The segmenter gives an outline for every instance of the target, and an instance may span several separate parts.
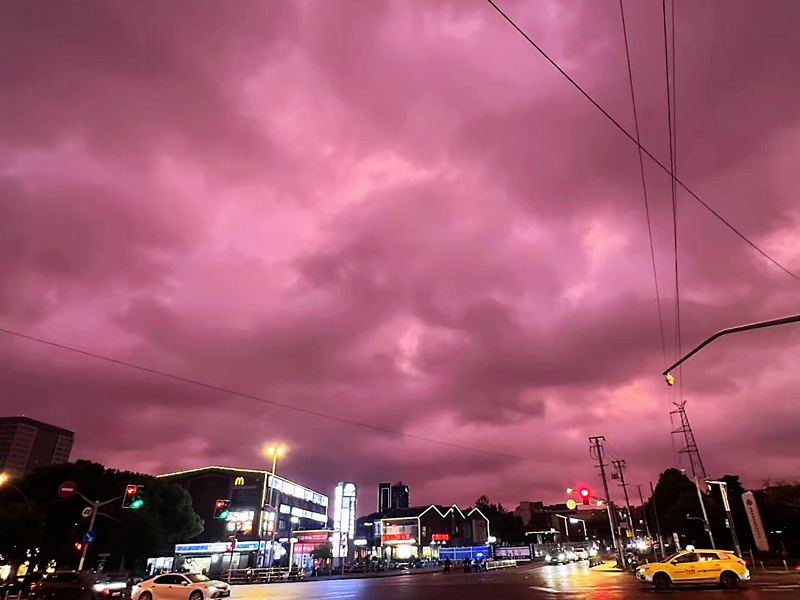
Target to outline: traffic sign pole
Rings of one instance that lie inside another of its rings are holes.
[[[93,502],[91,516],[88,531],[93,531],[97,510],[99,503]],[[84,543],[81,556],[79,563],[78,569],[79,571],[83,570],[84,563],[89,545],[88,543]]]

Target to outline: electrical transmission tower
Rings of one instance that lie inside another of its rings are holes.
[[[707,476],[685,409],[685,401],[680,403],[672,403],[678,408],[670,413],[671,418],[675,415],[679,415],[680,419],[680,427],[672,431],[673,434],[683,434],[685,446],[679,452],[688,454],[692,477],[695,480],[705,480]]]

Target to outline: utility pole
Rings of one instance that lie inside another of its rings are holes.
[[[638,492],[640,499],[640,503],[642,508],[645,525],[646,533],[648,538],[653,539],[649,528],[649,524],[643,499],[641,489],[641,485],[637,485]]]
[[[663,545],[664,543],[661,531],[660,525],[660,521],[658,517],[656,500],[654,493],[654,488],[652,482],[650,482],[651,498],[654,513],[654,517],[656,522],[657,531],[659,539],[659,547],[661,551],[661,557],[663,560],[666,556]]]
[[[700,479],[705,480],[706,473],[685,409],[686,401],[679,403],[672,403],[678,408],[670,413],[671,417],[676,414],[680,416],[681,426],[677,429],[673,430],[673,434],[682,433],[684,437],[685,447],[679,452],[688,454],[692,475],[696,488],[703,516],[702,519],[704,527],[709,536],[712,548],[716,549],[715,543],[708,519],[703,496],[700,486]]]
[[[617,537],[616,514],[610,496],[605,470],[605,464],[603,458],[603,451],[601,442],[605,440],[604,436],[593,436],[588,438],[592,445],[590,448],[590,456],[598,461],[606,499],[613,543],[617,558],[618,565],[623,568],[625,564],[621,546]]]
[[[631,536],[635,536],[635,528],[632,511],[627,490],[627,485],[624,476],[624,469],[626,466],[626,460],[617,460],[612,462],[616,469],[619,478],[621,482],[620,484],[623,488],[627,511],[628,511],[628,517],[629,531],[631,532]]]

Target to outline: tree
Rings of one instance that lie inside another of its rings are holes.
[[[663,535],[670,539],[672,533],[678,533],[683,545],[692,544],[698,547],[705,547],[710,544],[710,540],[701,520],[702,512],[696,486],[683,472],[676,469],[667,469],[661,474],[652,499],[648,503],[648,513],[653,516],[652,502],[655,501]],[[717,502],[708,494],[704,494],[704,500],[712,532],[717,539],[724,535],[724,511],[721,504]]]
[[[42,564],[55,559],[61,567],[77,567],[79,556],[73,544],[81,539],[88,527],[88,521],[80,516],[86,502],[77,494],[67,499],[58,499],[57,492],[59,485],[66,481],[75,481],[80,492],[90,499],[102,501],[122,496],[126,484],[140,484],[145,486],[143,507],[137,510],[121,509],[121,501],[112,503],[100,509],[94,527],[98,539],[89,547],[87,566],[93,565],[98,554],[109,553],[113,562],[124,558],[142,559],[167,550],[174,543],[191,539],[203,530],[202,520],[193,512],[189,494],[178,486],[147,475],[105,468],[99,464],[87,460],[40,468],[14,483],[30,500],[24,527],[8,528],[3,526],[0,545],[28,550],[39,549],[34,561]],[[17,509],[8,502],[9,494],[0,487],[0,523]]]
[[[333,556],[332,549],[330,545],[331,544],[317,545],[312,551],[311,555],[312,559],[323,560],[331,560]]]
[[[785,552],[793,556],[800,556],[800,484],[796,483],[779,482],[755,493],[771,546],[778,551]]]
[[[500,504],[491,504],[487,496],[483,495],[475,501],[475,506],[489,521],[491,534],[495,536],[502,542],[510,543],[523,542],[525,537],[524,525],[522,519],[513,513],[508,511]]]

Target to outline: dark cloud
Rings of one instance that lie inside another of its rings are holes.
[[[214,463],[262,467],[261,445],[278,439],[291,447],[284,472],[326,492],[340,479],[355,479],[368,493],[379,480],[406,480],[414,502],[470,502],[483,493],[510,506],[522,499],[560,500],[566,485],[596,482],[586,437],[605,434],[615,457],[628,459],[632,481],[644,483],[677,462],[668,415],[680,387],[667,392],[636,149],[488,6],[457,2],[328,2],[311,9],[302,3],[151,2],[113,5],[86,1],[78,4],[5,2],[0,9],[0,107],[0,320],[2,326],[286,404],[416,436],[503,454],[482,454],[326,419],[116,366],[5,336],[0,337],[0,389],[4,413],[22,413],[76,429],[76,455],[150,473]],[[729,221],[788,267],[799,271],[796,163],[799,121],[794,3],[678,4],[678,174]],[[796,476],[791,412],[799,332],[786,327],[717,341],[679,372],[698,442],[711,471],[740,473],[747,484]],[[681,190],[678,196],[681,309],[684,351],[720,328],[796,311],[797,286]],[[617,3],[530,3],[509,1],[502,6],[626,128],[633,124]],[[660,6],[626,2],[642,138],[661,161],[669,162]],[[672,208],[669,179],[649,162],[646,168],[668,358],[676,356]]]

